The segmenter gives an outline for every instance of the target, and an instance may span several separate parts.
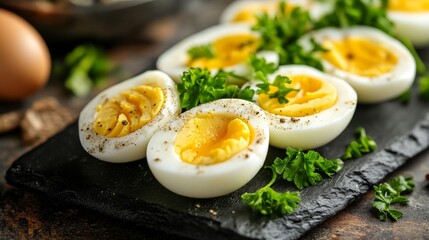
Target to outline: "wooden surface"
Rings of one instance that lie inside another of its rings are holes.
[[[87,210],[55,203],[21,189],[11,187],[4,181],[4,174],[12,162],[20,155],[34,146],[25,146],[21,141],[21,132],[18,130],[0,135],[0,239],[68,239],[72,238],[83,239],[163,239],[172,237],[164,233],[105,217]],[[425,176],[429,171],[429,150],[425,150],[387,178],[399,175],[413,176],[416,183],[415,191],[410,195],[411,202],[407,205],[398,207],[404,212],[404,217],[397,222],[388,221],[384,222],[379,221],[371,207],[375,192],[370,191],[352,203],[345,210],[308,233],[303,239],[429,239],[429,189]],[[119,81],[136,74],[151,66],[158,55],[169,46],[182,38],[216,23],[221,10],[230,1],[205,1],[189,0],[184,2],[174,15],[156,20],[148,25],[138,33],[141,40],[137,40],[105,43],[97,43],[105,47],[110,58],[117,63],[121,72],[115,75],[115,80]],[[8,103],[0,102],[0,113],[22,109],[29,106],[33,102],[46,96],[52,96],[58,99],[71,110],[75,117],[90,97],[84,98],[71,97],[62,87],[61,79],[51,79],[49,85],[35,96],[22,103]],[[71,48],[75,43],[70,43],[66,45],[50,42],[49,46],[53,56],[61,58],[65,48]],[[208,9],[204,13],[201,9]]]

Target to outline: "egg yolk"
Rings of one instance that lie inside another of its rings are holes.
[[[226,161],[236,154],[247,148],[252,140],[254,135],[252,127],[247,123],[241,119],[231,114],[223,114],[209,113],[207,114],[200,114],[187,121],[180,130],[175,140],[175,150],[182,160],[188,163],[198,165],[207,165],[219,163]]]
[[[291,83],[286,85],[292,88],[299,89],[299,91],[291,91],[286,96],[288,103],[279,103],[278,98],[270,98],[269,95],[278,91],[278,88],[271,85],[268,94],[260,94],[258,97],[258,103],[260,107],[269,112],[278,115],[290,117],[302,117],[318,113],[333,106],[337,100],[337,91],[330,83],[305,75],[295,75],[290,77]]]
[[[418,12],[429,11],[429,0],[389,0],[389,2],[388,9],[392,11],[397,11],[414,12]]]
[[[200,58],[190,59],[187,64],[188,67],[195,67],[211,69],[217,69],[235,65],[239,63],[244,62],[248,57],[256,52],[260,44],[260,39],[254,35],[248,34],[239,34],[235,35],[231,35],[220,38],[216,40],[212,43],[215,54],[215,57],[211,58],[206,58],[202,57]]]
[[[107,100],[102,104],[97,107],[97,111],[93,125],[95,132],[104,136],[111,137],[121,137],[137,130],[153,119],[159,112],[164,104],[165,96],[161,88],[144,85],[140,85],[129,90],[123,91],[116,96]]]
[[[370,77],[377,76],[390,72],[394,68],[398,61],[396,55],[391,51],[382,45],[363,38],[356,37],[354,38],[345,38],[341,40],[335,40],[325,41],[322,46],[330,50],[322,54],[322,57],[338,68],[347,72],[362,76]]]

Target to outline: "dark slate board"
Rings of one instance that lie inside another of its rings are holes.
[[[331,158],[339,157],[343,153],[346,144],[354,138],[353,133],[358,126],[362,126],[378,142],[378,149],[373,153],[358,159],[346,161],[343,169],[332,178],[301,191],[302,202],[297,212],[291,215],[274,218],[261,216],[241,203],[241,195],[246,192],[253,192],[267,184],[271,177],[271,170],[261,170],[253,180],[242,188],[226,196],[204,200],[181,197],[165,189],[154,179],[144,159],[136,162],[124,164],[112,164],[100,161],[87,154],[79,144],[77,123],[74,123],[42,145],[20,157],[7,172],[6,179],[10,184],[38,192],[54,200],[87,208],[129,222],[196,239],[297,239],[310,229],[340,211],[376,183],[417,154],[429,146],[429,103],[418,99],[415,86],[412,99],[406,104],[395,101],[374,105],[358,105],[357,111],[350,125],[337,139],[318,150],[326,157]],[[284,157],[284,150],[270,148],[265,165],[271,164],[276,156]],[[292,191],[296,190],[292,185],[279,180],[273,187],[279,191]],[[429,62],[429,51],[422,52],[425,62]]]

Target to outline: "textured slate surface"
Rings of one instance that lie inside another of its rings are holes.
[[[85,207],[136,225],[144,225],[171,233],[198,239],[241,239],[245,238],[266,239],[296,239],[315,226],[341,210],[389,173],[429,146],[429,103],[418,99],[414,90],[413,98],[408,104],[392,101],[376,105],[359,105],[356,113],[350,125],[338,138],[319,150],[323,155],[329,158],[339,157],[343,152],[346,144],[353,139],[353,130],[360,125],[375,139],[379,147],[376,152],[359,159],[346,161],[343,169],[332,178],[301,192],[302,202],[297,212],[292,215],[275,218],[264,217],[252,211],[241,203],[240,196],[245,192],[252,192],[263,186],[270,180],[271,174],[269,170],[261,170],[249,184],[233,193],[223,197],[202,200],[180,197],[163,188],[153,177],[144,160],[126,164],[109,164],[93,158],[84,151],[80,145],[78,138],[77,123],[73,124],[44,144],[19,158],[8,171],[6,178],[9,183],[38,192],[57,201]],[[271,148],[265,164],[270,164],[276,156],[284,157],[284,150]],[[295,190],[292,185],[279,180],[274,186],[278,191]],[[421,52],[425,57],[429,54]]]

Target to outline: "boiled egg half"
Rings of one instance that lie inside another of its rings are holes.
[[[239,23],[256,24],[258,15],[266,13],[270,16],[274,16],[278,12],[281,1],[279,0],[238,0],[240,1],[235,1],[228,5],[223,12],[220,17],[220,23]],[[318,2],[320,1],[308,0],[289,0],[285,2],[286,11],[291,12],[295,7],[300,7],[310,12],[310,16],[314,19],[318,19],[329,10],[329,5]]]
[[[165,73],[158,71],[147,71],[147,72],[113,86],[103,91],[90,101],[83,109],[80,114],[78,122],[79,126],[79,136],[81,144],[88,153],[97,158],[104,161],[118,163],[127,162],[137,160],[145,157],[147,145],[150,139],[154,133],[177,116],[180,111],[180,102],[178,93],[176,89],[174,81]]]
[[[410,39],[413,44],[418,47],[424,46],[429,44],[429,0],[389,0],[388,9],[388,17],[394,22],[395,26],[395,30],[398,35],[406,38]]]
[[[313,149],[324,145],[336,138],[347,126],[353,117],[357,103],[357,97],[356,93],[348,83],[334,76],[329,75],[309,66],[297,65],[280,66],[277,72],[268,77],[272,83],[277,75],[286,76],[291,80],[291,84],[286,84],[287,87],[297,89],[286,94],[287,103],[280,103],[278,98],[270,98],[269,94],[275,93],[279,89],[271,85],[269,92],[255,95],[255,100],[259,106],[263,109],[269,121],[270,139],[270,145],[280,148]],[[250,86],[254,89],[257,83],[251,83]]]
[[[269,131],[266,117],[263,110],[253,103],[238,99],[221,99],[195,107],[179,115],[179,117],[154,135],[150,141],[147,150],[147,161],[151,171],[157,180],[165,187],[171,191],[180,195],[195,198],[209,198],[224,195],[234,191],[241,187],[251,180],[263,165],[267,154],[269,142]]]
[[[327,28],[311,32],[298,41],[307,49],[311,49],[310,39],[312,38],[323,46],[328,51],[321,53],[321,57],[325,72],[332,74],[346,81],[356,90],[358,97],[360,103],[376,103],[392,99],[397,97],[410,88],[415,78],[416,65],[412,55],[402,43],[377,29],[364,26],[358,26],[347,28]]]
[[[187,38],[175,45],[160,56],[156,64],[158,69],[168,73],[176,82],[180,82],[180,75],[190,67],[197,67],[211,70],[213,74],[222,69],[226,71],[232,71],[239,75],[248,75],[249,69],[246,62],[252,54],[256,54],[266,59],[267,62],[278,64],[278,55],[274,52],[265,51],[263,52],[258,52],[261,40],[259,34],[252,31],[249,25],[243,24],[225,24],[211,27]],[[191,48],[200,48],[197,52],[198,54],[189,54]],[[234,82],[234,79],[230,79],[230,82],[240,84],[240,81]]]

